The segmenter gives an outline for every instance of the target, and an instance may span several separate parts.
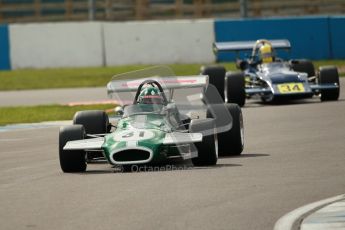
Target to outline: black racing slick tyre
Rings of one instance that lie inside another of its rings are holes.
[[[244,106],[246,98],[245,87],[245,81],[244,74],[241,72],[227,72],[225,78],[225,102],[228,103],[235,103],[242,107]]]
[[[81,125],[70,125],[72,126],[68,126],[60,128],[59,137],[59,156],[60,164],[62,171],[67,173],[74,172],[83,172],[85,171],[87,166],[85,158],[85,154],[87,154],[82,150],[63,150],[63,148],[66,144],[68,141],[79,140],[84,139],[85,131],[84,132],[84,127]]]
[[[325,67],[320,67],[319,70],[318,83],[322,85],[323,84],[333,84],[338,86],[338,88],[334,89],[325,89],[321,90],[321,101],[329,101],[338,100],[340,92],[339,80],[339,76],[337,68],[333,66],[323,66]]]
[[[217,105],[212,105],[207,111],[207,118],[214,118],[216,121],[218,141],[218,150],[220,156],[232,156],[241,155],[244,147],[244,129],[242,112],[240,107],[236,104],[226,104],[222,105],[221,104]],[[232,120],[228,121],[224,120],[224,107],[231,116]],[[232,124],[231,128],[228,124]]]
[[[198,153],[196,158],[192,158],[192,161],[193,165],[198,166],[207,166],[214,165],[217,163],[218,157],[217,134],[215,132],[215,123],[213,119],[204,119],[202,120],[192,120],[189,129],[190,132],[201,133],[203,134],[203,138],[202,142],[201,142],[194,143]]]
[[[309,78],[315,76],[315,68],[312,62],[308,60],[304,59],[300,59],[302,60],[292,60],[290,61],[290,65],[293,70],[297,72],[307,73]]]
[[[87,134],[103,134],[108,132],[109,126],[109,120],[108,116],[104,111],[98,110],[89,110],[87,111],[80,111],[75,114],[73,120],[73,124],[78,124],[83,125]]]
[[[204,75],[208,75],[209,77],[209,84],[211,84],[215,86],[219,93],[224,102],[225,97],[224,94],[224,88],[225,90],[224,84],[226,71],[225,67],[221,66],[204,66],[202,67],[201,68],[201,74]]]

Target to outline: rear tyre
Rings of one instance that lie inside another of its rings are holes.
[[[236,104],[226,104],[224,105],[214,105],[209,108],[207,112],[207,117],[209,118],[213,117],[216,121],[217,127],[218,145],[219,155],[222,156],[236,156],[241,155],[244,147],[244,129],[242,112],[240,107]],[[224,121],[224,106],[232,118],[232,127],[225,128],[231,121]]]
[[[226,71],[225,67],[221,66],[205,66],[201,67],[201,74],[204,75],[208,75],[209,77],[209,84],[211,84],[215,86],[219,93],[219,94],[223,100],[223,102],[225,98],[224,93],[225,86],[224,85]]]
[[[215,123],[213,119],[205,119],[203,120],[192,120],[190,126],[190,132],[196,132],[201,133],[203,134],[203,138],[202,142],[198,142],[194,144],[198,152],[198,156],[194,158],[192,158],[192,161],[193,165],[198,166],[206,166],[215,165],[217,162],[218,157],[217,136],[214,129],[215,129]]]
[[[339,86],[339,76],[337,68],[333,66],[323,66],[325,67],[320,67],[319,71],[319,75],[318,78],[319,84],[335,84]],[[338,100],[340,91],[340,89],[339,87],[335,89],[329,89],[321,90],[321,101],[327,101]]]
[[[83,172],[86,170],[87,164],[86,166],[85,155],[86,153],[82,150],[63,150],[63,148],[68,141],[79,140],[84,139],[85,131],[84,132],[84,127],[81,125],[70,125],[72,126],[68,126],[60,128],[59,137],[59,156],[60,164],[62,171],[67,173],[72,172]]]
[[[235,103],[242,107],[245,103],[246,96],[245,91],[245,80],[244,76],[242,72],[236,72],[232,73],[228,72],[225,77],[225,102],[228,103]]]
[[[100,134],[107,133],[109,130],[109,120],[108,116],[104,111],[98,110],[89,110],[87,111],[80,111],[75,114],[73,120],[73,124],[78,124],[83,125],[87,134]]]
[[[300,59],[302,60],[291,60],[290,63],[291,67],[294,71],[299,72],[307,73],[309,78],[315,76],[315,69],[313,63],[311,61],[304,59]]]

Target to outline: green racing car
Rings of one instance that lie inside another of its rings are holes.
[[[133,100],[124,106],[116,107],[117,116],[110,119],[104,111],[80,111],[75,114],[72,125],[59,128],[59,155],[60,165],[63,172],[86,172],[87,163],[94,159],[104,159],[110,164],[128,170],[133,166],[159,164],[166,163],[173,159],[190,160],[196,166],[211,166],[217,163],[218,155],[239,155],[243,152],[244,143],[243,120],[241,109],[237,104],[224,104],[214,85],[208,84],[208,76],[204,75],[194,76],[176,77],[170,74],[159,74],[160,70],[150,69],[113,77],[107,86],[108,94],[111,98],[116,97],[118,102]],[[187,93],[177,93],[178,90],[187,90]],[[119,99],[121,93],[128,94]],[[134,75],[138,79],[131,79]],[[128,79],[123,81],[121,77]]]

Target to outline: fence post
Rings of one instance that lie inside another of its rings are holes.
[[[176,0],[175,3],[176,16],[179,18],[182,17],[183,13],[182,12],[182,8],[183,0]]]
[[[148,0],[135,0],[135,12],[136,16],[135,14],[137,20],[142,20],[146,18],[147,16]]]
[[[35,17],[38,22],[40,20],[41,12],[41,0],[35,0],[34,3],[34,7]]]
[[[239,0],[240,2],[240,13],[242,18],[247,18],[248,16],[248,3],[247,5],[248,1],[246,0]]]
[[[0,13],[0,23],[1,23],[3,19],[3,15],[1,11]],[[1,9],[3,4],[2,1],[3,0],[0,0],[0,9]]]
[[[112,6],[112,3],[113,5],[112,0],[106,0],[105,3],[105,20],[112,20],[113,16],[112,18],[113,11]]]
[[[202,17],[203,13],[203,0],[195,0],[193,1],[194,5],[194,16],[195,18],[199,18]]]
[[[261,0],[251,0],[252,12],[253,16],[256,17],[260,17],[262,13],[261,12],[262,9]]]
[[[95,1],[93,0],[88,0],[88,16],[90,21],[96,20],[95,19]]]
[[[66,18],[69,19],[71,18],[73,11],[73,5],[72,0],[66,0],[65,3],[66,10],[65,11]]]

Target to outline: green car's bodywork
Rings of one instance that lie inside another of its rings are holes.
[[[181,156],[175,145],[164,144],[167,135],[170,135],[175,128],[172,123],[172,121],[168,119],[165,113],[155,112],[139,112],[120,119],[114,132],[105,136],[105,140],[102,146],[106,159],[113,164],[122,164],[145,163],[151,162],[154,163],[164,160],[170,156]],[[153,110],[152,105],[135,105],[145,111]],[[136,158],[132,159],[128,149],[132,150],[136,150]],[[124,151],[127,151],[127,156],[120,156],[119,153]],[[137,153],[142,151],[141,156]],[[119,156],[116,157],[117,153]],[[179,124],[175,121],[176,124]]]
[[[84,149],[86,151],[102,151],[104,156],[110,164],[117,165],[142,164],[163,162],[168,159],[175,158],[180,158],[187,159],[193,157],[193,143],[202,141],[202,133],[188,133],[182,121],[178,116],[178,111],[176,107],[172,106],[137,104],[135,105],[130,105],[125,108],[125,114],[118,120],[116,128],[114,131],[101,137],[68,142],[64,148],[66,150]]]

